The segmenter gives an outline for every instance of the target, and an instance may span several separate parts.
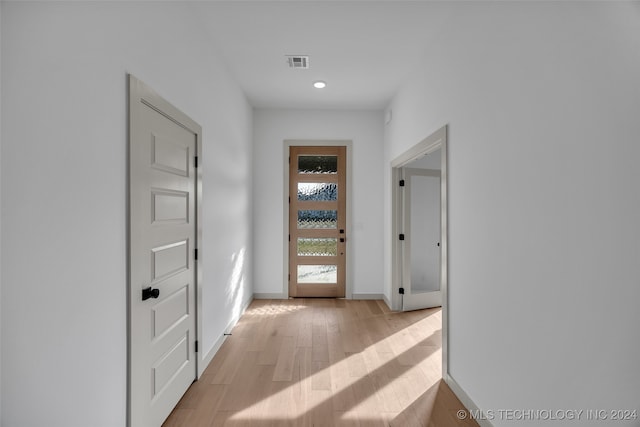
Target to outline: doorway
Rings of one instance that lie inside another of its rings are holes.
[[[448,277],[448,127],[445,125],[396,158],[391,162],[392,194],[392,261],[391,265],[392,279],[392,296],[391,301],[393,310],[414,309],[433,305],[434,301],[422,300],[413,294],[425,293],[434,290],[430,285],[415,292],[404,288],[406,281],[411,281],[411,248],[407,248],[407,242],[404,235],[405,219],[404,213],[406,209],[404,195],[407,189],[401,185],[407,182],[402,182],[403,176],[410,169],[412,164],[420,169],[430,171],[439,170],[439,239],[436,243],[433,237],[423,239],[425,245],[432,248],[435,242],[439,256],[438,271],[440,298],[439,302],[442,307],[442,367],[443,377],[448,381],[448,299],[447,295]],[[437,172],[423,172],[424,175],[438,175]]]
[[[443,305],[443,317],[446,309],[447,260],[447,128],[445,125],[392,161],[392,227],[393,231],[392,260],[392,304],[394,310],[412,310]]]
[[[341,298],[346,296],[347,242],[348,231],[347,210],[347,145],[290,145],[288,155],[288,222],[287,227],[288,293],[289,297],[328,297]]]

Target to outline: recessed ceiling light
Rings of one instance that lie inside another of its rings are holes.
[[[326,87],[326,82],[322,81],[317,81],[313,83],[313,86],[318,89],[321,89]]]

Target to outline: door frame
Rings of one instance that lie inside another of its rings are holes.
[[[401,177],[401,169],[412,161],[441,149],[441,157],[440,161],[441,169],[441,229],[440,287],[442,294],[442,369],[443,377],[448,377],[448,235],[448,125],[445,125],[391,161],[391,189],[392,205],[391,228],[392,232],[391,239],[391,299],[392,309],[398,311],[402,309],[402,304],[399,292],[401,285],[401,274],[403,267],[402,244],[398,237],[403,232],[402,193],[399,184]]]
[[[163,98],[149,86],[131,74],[127,74],[127,88],[128,92],[127,103],[127,141],[126,160],[127,164],[126,173],[126,212],[127,224],[126,233],[127,237],[126,254],[127,278],[127,294],[126,298],[127,316],[127,373],[126,402],[127,426],[131,426],[131,341],[132,337],[131,316],[132,298],[139,298],[138,288],[132,290],[131,277],[131,241],[132,237],[131,230],[130,198],[131,194],[130,152],[133,136],[133,130],[132,121],[137,120],[137,110],[133,106],[140,102],[154,109],[196,135],[196,155],[200,161],[195,169],[195,213],[195,238],[194,247],[198,252],[198,259],[194,260],[195,300],[195,334],[197,343],[202,343],[202,303],[199,297],[202,293],[203,275],[202,265],[199,261],[202,257],[202,168],[202,128],[188,116]],[[206,366],[202,359],[204,352],[198,350],[195,354],[195,380],[200,378]]]
[[[284,190],[283,205],[283,233],[282,237],[283,247],[283,284],[281,298],[285,299],[289,299],[289,282],[288,278],[289,270],[289,204],[288,200],[289,194],[289,154],[291,146],[346,146],[346,189],[347,193],[346,202],[346,228],[345,237],[347,242],[345,260],[345,299],[352,299],[353,295],[352,280],[352,268],[353,256],[351,208],[352,196],[352,150],[353,144],[351,140],[283,140],[283,169],[284,173],[283,186]]]

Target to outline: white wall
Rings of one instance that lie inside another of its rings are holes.
[[[357,297],[366,294],[381,294],[383,290],[382,283],[382,238],[383,202],[381,189],[383,181],[380,169],[382,162],[383,136],[383,112],[375,111],[276,110],[254,110],[254,203],[255,293],[262,294],[288,295],[288,290],[284,291],[283,254],[283,213],[285,167],[284,158],[284,139],[341,140],[353,140],[352,175],[352,225],[349,244],[353,255],[352,262],[353,293]]]
[[[133,73],[203,126],[204,241],[203,245],[204,285],[203,300],[204,338],[200,348],[210,349],[251,294],[251,221],[250,180],[252,111],[239,88],[213,55],[206,37],[186,4],[158,2],[68,2],[2,2],[2,286],[2,422],[3,427],[71,426],[113,427],[126,425],[126,159],[127,145],[126,72]]]
[[[481,409],[640,409],[640,341],[638,337],[640,289],[640,197],[639,184],[640,134],[640,3],[506,2],[433,4],[434,12],[442,17],[437,39],[432,40],[421,67],[409,78],[392,101],[393,120],[385,130],[385,163],[389,161],[443,125],[449,123],[450,301],[450,373]],[[390,167],[386,167],[385,226],[390,227]],[[495,417],[493,425],[542,425],[541,420],[513,422]],[[386,256],[386,292],[390,292],[390,257]],[[607,422],[598,425],[637,425],[637,421]],[[566,421],[546,421],[545,426],[566,425]],[[570,425],[593,425],[584,418]]]

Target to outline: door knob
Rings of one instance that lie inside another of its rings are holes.
[[[149,287],[142,290],[142,301],[146,300],[150,298],[158,298],[160,293],[160,290],[156,288],[154,289],[150,287]]]

